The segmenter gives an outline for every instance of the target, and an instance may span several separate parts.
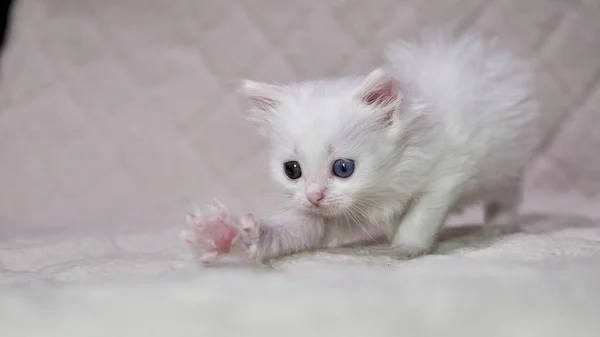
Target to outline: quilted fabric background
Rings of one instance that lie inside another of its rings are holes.
[[[545,117],[540,129],[546,140],[530,180],[531,188],[576,193],[594,199],[600,191],[600,110],[600,1],[520,0],[329,0],[177,1],[155,0],[19,0],[15,7],[12,33],[2,60],[0,104],[0,237],[44,232],[142,229],[178,226],[192,202],[204,203],[217,196],[236,210],[266,211],[274,204],[260,140],[242,116],[242,103],[235,92],[236,81],[242,78],[283,81],[366,72],[378,64],[382,47],[396,38],[413,38],[424,28],[434,24],[454,23],[460,30],[471,29],[501,37],[512,49],[531,60],[535,67]]]

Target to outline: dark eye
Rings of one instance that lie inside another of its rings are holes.
[[[301,168],[300,164],[296,161],[289,161],[284,163],[284,171],[287,177],[290,179],[294,180],[300,178],[302,174]]]
[[[334,162],[333,167],[333,173],[337,176],[341,178],[346,178],[350,177],[353,173],[354,172],[355,164],[353,160],[347,159],[339,159]]]

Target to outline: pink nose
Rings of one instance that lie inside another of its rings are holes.
[[[318,192],[307,192],[306,196],[307,200],[313,204],[314,205],[318,206],[320,201],[324,198],[324,192],[320,191]]]

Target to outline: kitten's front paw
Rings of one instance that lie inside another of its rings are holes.
[[[239,219],[230,215],[226,208],[219,202],[215,200],[212,206],[204,210],[189,215],[187,220],[190,225],[190,229],[181,233],[180,238],[193,248],[202,252],[199,259],[204,263],[209,263],[215,261],[220,257],[231,253],[234,249],[244,251],[246,251],[249,258],[255,258],[256,256],[259,229],[258,224],[251,215]]]
[[[399,243],[397,244],[393,244],[390,248],[390,255],[394,258],[401,260],[407,260],[415,258],[430,253],[434,248],[430,245],[410,243]]]

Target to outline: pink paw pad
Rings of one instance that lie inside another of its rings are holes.
[[[227,229],[226,231],[222,233],[220,237],[216,238],[213,242],[213,246],[217,252],[222,253],[226,253],[230,252],[232,244],[234,240],[238,235],[238,231],[231,229]]]
[[[190,214],[187,219],[191,226],[191,230],[182,232],[180,236],[183,241],[190,245],[203,251],[203,255],[201,258],[203,262],[209,262],[214,260],[220,255],[229,253],[236,240],[239,236],[240,232],[234,222],[231,221],[227,210],[221,203],[215,200],[212,207],[202,213]]]
[[[258,222],[251,213],[241,218],[232,217],[224,206],[215,199],[213,205],[205,210],[188,216],[187,220],[191,228],[187,231],[181,233],[180,238],[187,244],[197,251],[201,252],[200,259],[203,263],[210,263],[225,255],[238,251],[246,254],[248,259],[255,259],[258,255],[258,245],[260,234],[260,227]]]

